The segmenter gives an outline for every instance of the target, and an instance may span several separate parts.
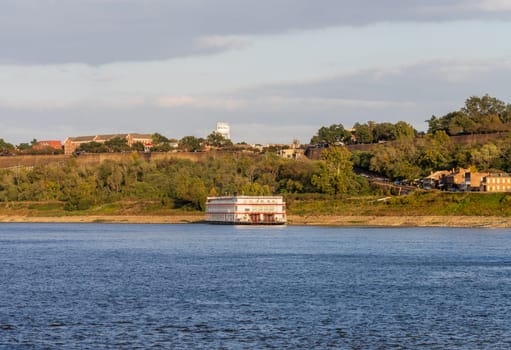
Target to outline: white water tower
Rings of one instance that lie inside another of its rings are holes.
[[[230,140],[230,127],[228,123],[222,122],[217,122],[216,127],[216,132],[222,135],[226,140]]]

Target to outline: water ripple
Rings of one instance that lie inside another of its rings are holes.
[[[0,224],[0,349],[314,349],[511,349],[511,234],[505,230],[494,230],[490,236],[485,230],[418,229],[400,230],[291,227],[275,230],[193,225],[26,225]]]

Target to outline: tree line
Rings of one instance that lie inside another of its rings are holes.
[[[186,136],[179,140],[172,138],[168,138],[156,132],[151,136],[152,142],[151,151],[158,152],[167,152],[177,150],[191,152],[202,151],[209,147],[235,150],[247,144],[234,145],[231,140],[227,139],[221,134],[215,131],[210,134],[205,138],[190,136]],[[120,137],[114,137],[104,142],[99,142],[93,141],[81,144],[76,151],[78,153],[96,153],[119,152],[142,152],[146,150],[145,145],[140,142],[136,142],[130,146],[126,138]],[[31,154],[56,154],[63,153],[63,149],[58,150],[51,147],[39,147],[37,139],[33,139],[30,143],[21,143],[16,146],[0,138],[0,155]]]
[[[438,131],[443,131],[449,136],[503,132],[511,130],[511,105],[488,95],[481,96],[471,96],[466,100],[464,106],[457,110],[440,117],[433,116],[427,120],[428,126],[427,134],[434,134]],[[367,121],[369,122],[363,123],[356,122],[352,129],[346,129],[341,123],[328,126],[322,126],[310,140],[310,144],[319,144],[323,143],[328,145],[351,144],[358,143],[367,144],[398,140],[402,138],[412,138],[422,135],[413,126],[403,120],[396,123]]]
[[[409,124],[403,121],[395,123],[384,123],[368,122],[364,124],[357,123],[352,130],[345,129],[342,124],[334,124],[328,127],[321,127],[311,139],[311,143],[323,143],[326,147],[342,144],[362,143],[366,144],[381,143],[367,151],[355,151],[352,156],[353,164],[358,168],[370,171],[393,180],[414,180],[429,175],[432,171],[459,168],[470,168],[477,171],[511,172],[511,134],[505,134],[511,130],[511,106],[489,95],[485,95],[481,97],[473,96],[467,99],[463,107],[438,118],[434,116],[428,120],[429,128],[427,133],[421,134]],[[475,143],[470,146],[454,143],[450,136],[494,133],[503,131],[505,135],[491,142]]]
[[[444,131],[451,136],[457,135],[489,133],[507,131],[511,130],[511,104],[507,104],[499,99],[487,95],[481,97],[473,96],[467,99],[463,107],[456,111],[451,112],[441,117],[432,116],[427,122],[429,126],[428,133],[434,134],[437,131]]]
[[[476,143],[471,146],[454,143],[444,130],[429,134],[421,138],[404,138],[382,145],[374,146],[368,151],[354,151],[352,160],[357,167],[380,174],[391,179],[408,180],[418,179],[428,175],[434,171],[461,168],[468,168],[474,171],[493,172],[511,172],[511,134],[506,135],[492,142]]]
[[[65,162],[37,166],[30,168],[0,169],[0,201],[63,201],[67,210],[80,210],[121,200],[151,200],[170,207],[189,207],[195,209],[203,209],[206,197],[225,194],[268,195],[277,193],[284,194],[301,194],[310,193],[336,195],[347,193],[369,193],[371,189],[365,178],[353,174],[351,156],[347,149],[334,147],[326,151],[321,161],[295,160],[282,159],[273,154],[249,154],[235,152],[212,156],[200,161],[193,161],[173,158],[162,161],[146,161],[133,154],[122,161],[107,160],[98,165],[79,165],[74,157]]]

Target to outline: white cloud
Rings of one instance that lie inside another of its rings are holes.
[[[268,124],[246,122],[248,123],[236,123],[231,126],[231,135],[234,140],[240,142],[244,141],[253,144],[257,143],[263,145],[274,143],[292,143],[294,139],[298,139],[302,143],[306,144],[317,131],[318,127],[315,125],[304,123],[294,123],[291,127],[288,125],[273,125],[269,126]]]
[[[413,106],[415,103],[404,101],[390,101],[380,100],[358,99],[334,98],[324,97],[326,98],[316,97],[293,97],[271,96],[269,97],[257,98],[252,104],[264,105],[267,110],[281,110],[285,109],[290,110],[295,110],[296,108],[307,109],[312,112],[319,109],[326,108],[341,108],[346,107],[351,108],[372,109],[376,110],[384,108],[407,108]]]
[[[92,106],[96,108],[110,108],[119,110],[145,106],[148,105],[146,98],[138,97],[101,97],[89,98],[79,97],[72,99],[54,97],[38,98],[31,96],[32,97],[18,98],[0,98],[0,108],[17,110],[34,111],[45,111],[68,110],[86,108]]]
[[[494,74],[494,70],[507,70],[511,69],[511,61],[507,59],[502,59],[497,63],[491,60],[471,61],[449,61],[437,62],[436,67],[432,67],[429,69],[433,69],[437,72],[434,73],[439,82],[443,81],[447,83],[458,84],[470,84],[476,81],[480,81],[482,76]]]
[[[187,107],[196,109],[235,110],[242,108],[246,104],[244,100],[230,97],[204,96],[195,97],[193,96],[165,96],[156,99],[155,106],[165,108]]]
[[[511,1],[507,0],[480,0],[474,4],[476,8],[489,12],[510,11],[511,11]]]
[[[196,41],[198,46],[203,49],[219,49],[223,50],[230,49],[240,49],[245,47],[249,45],[251,41],[246,37],[233,35],[225,36],[216,35],[212,36],[205,36],[199,37]]]

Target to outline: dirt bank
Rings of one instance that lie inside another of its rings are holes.
[[[507,217],[485,216],[302,216],[290,216],[288,219],[289,224],[296,225],[336,226],[366,226],[389,227],[477,227],[500,228],[511,228],[511,218]]]
[[[334,226],[365,226],[388,227],[475,227],[498,228],[511,228],[511,218],[507,217],[487,216],[311,216],[306,216],[288,215],[288,225]],[[106,215],[78,216],[41,217],[31,216],[12,216],[0,215],[0,222],[8,222],[71,223],[97,223],[101,222],[108,223],[171,224],[194,223],[198,223],[203,221],[204,217],[200,214],[193,214],[191,215],[147,216],[136,215],[128,216],[110,216]]]
[[[203,215],[183,215],[161,216],[148,216],[134,215],[130,216],[118,215],[101,215],[79,216],[62,216],[50,217],[28,216],[10,216],[0,215],[0,222],[15,222],[38,223],[102,223],[129,223],[152,224],[174,224],[199,222],[203,220]]]

